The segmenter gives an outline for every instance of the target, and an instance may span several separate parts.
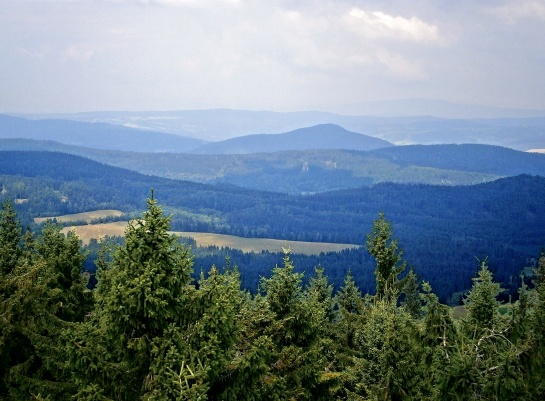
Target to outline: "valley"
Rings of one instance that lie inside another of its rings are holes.
[[[360,288],[372,289],[373,283],[373,262],[363,248],[367,233],[378,213],[383,212],[392,223],[395,234],[408,259],[423,280],[430,281],[443,302],[457,303],[456,296],[469,288],[476,261],[487,259],[506,290],[505,296],[517,296],[517,278],[522,270],[529,271],[545,242],[545,207],[541,201],[545,196],[545,155],[485,144],[448,144],[395,146],[385,141],[376,141],[332,124],[321,124],[274,135],[256,135],[244,136],[216,143],[217,149],[201,143],[186,151],[161,151],[159,147],[131,148],[139,142],[123,147],[128,135],[155,135],[135,129],[100,123],[13,119],[0,119],[0,173],[1,197],[14,199],[24,224],[33,225],[48,216],[75,215],[77,233],[85,243],[101,236],[121,236],[128,220],[138,215],[152,188],[167,215],[171,215],[171,231],[189,239],[199,264],[223,264],[222,258],[229,256],[241,270],[243,285],[251,291],[257,285],[259,274],[265,274],[276,262],[281,247],[293,248],[301,273],[322,262],[329,264],[328,274],[337,288],[347,271],[357,272],[355,279]],[[472,129],[474,124],[453,120],[407,118],[403,124],[451,124],[451,129]],[[517,128],[521,123],[539,126],[540,119],[487,120],[486,126]],[[393,134],[401,119],[379,119]],[[87,137],[101,140],[106,134],[110,139],[93,148]],[[76,132],[80,137],[80,147],[72,141]],[[66,226],[65,216],[56,220]],[[532,141],[540,142],[539,135],[534,135]],[[116,211],[86,214],[98,210]]]

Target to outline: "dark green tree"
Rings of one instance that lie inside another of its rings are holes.
[[[270,400],[298,399],[303,400],[332,399],[328,389],[333,378],[326,369],[330,356],[328,352],[331,347],[331,343],[326,336],[329,325],[328,313],[330,309],[331,301],[329,285],[323,276],[318,276],[309,287],[311,291],[303,290],[301,273],[295,273],[293,264],[289,255],[289,250],[285,250],[283,266],[273,268],[271,277],[262,279],[261,287],[263,295],[258,294],[253,301],[248,304],[255,312],[254,316],[250,317],[245,336],[253,339],[254,346],[247,349],[248,355],[244,360],[256,362],[256,370],[262,374],[257,381],[255,375],[251,375],[255,387],[249,391],[253,394],[253,399]],[[260,345],[261,353],[257,352],[255,345]]]
[[[5,277],[14,270],[17,265],[22,252],[20,247],[21,239],[21,227],[16,213],[10,200],[9,199],[2,203],[0,214],[0,280]]]
[[[26,235],[24,251],[17,264],[8,276],[5,283],[10,289],[9,293],[2,303],[0,313],[2,321],[0,342],[2,349],[2,394],[13,400],[27,400],[33,397],[52,397],[52,399],[65,399],[74,394],[75,388],[65,370],[63,331],[68,329],[71,323],[83,319],[86,297],[81,273],[84,256],[82,254],[77,237],[70,235],[66,237],[60,233],[60,228],[49,224],[38,238],[36,248],[30,235]]]
[[[501,316],[498,310],[499,304],[496,298],[502,289],[494,280],[485,260],[483,261],[466,300],[467,315],[461,322],[462,329],[455,341],[446,352],[444,358],[438,359],[434,371],[437,377],[436,388],[439,399],[446,400],[524,400],[531,399],[522,357],[528,351],[526,343],[518,341],[513,341],[509,338],[512,320],[506,316]]]
[[[399,248],[397,239],[392,239],[393,231],[391,224],[384,216],[384,213],[380,213],[378,219],[374,220],[371,233],[367,235],[366,246],[369,253],[375,258],[376,262],[375,276],[376,278],[376,296],[378,300],[385,299],[389,301],[396,302],[403,288],[404,282],[398,277],[406,269],[406,262],[402,260],[403,255],[403,251]]]
[[[361,313],[362,319],[355,331],[354,340],[354,353],[352,365],[346,368],[347,375],[350,379],[345,384],[345,389],[348,399],[390,400],[422,400],[426,399],[423,392],[424,372],[420,363],[421,352],[416,340],[418,331],[413,319],[404,309],[385,299],[375,299],[374,302],[366,303]]]
[[[498,308],[500,304],[497,298],[501,291],[500,284],[493,281],[493,276],[488,267],[486,261],[482,261],[480,269],[477,275],[473,280],[473,285],[467,297],[464,301],[468,312],[467,321],[471,329],[479,331],[497,329],[500,318]]]
[[[404,285],[403,292],[405,295],[402,304],[404,308],[413,318],[417,319],[422,316],[422,309],[421,298],[419,290],[420,285],[418,281],[418,277],[413,268],[411,267],[404,281]]]
[[[151,198],[142,218],[130,223],[125,234],[125,244],[115,250],[111,263],[103,261],[96,293],[96,307],[89,320],[74,330],[69,347],[70,362],[79,391],[78,399],[131,400],[139,399],[168,400],[205,400],[233,356],[238,334],[237,316],[240,296],[238,274],[234,273],[221,274],[213,267],[207,277],[202,276],[197,287],[192,281],[192,259],[188,249],[179,243],[178,238],[168,233],[170,217],[165,216],[156,200]]]
[[[333,285],[328,283],[328,278],[324,274],[325,269],[321,266],[317,266],[315,269],[315,275],[310,277],[306,291],[308,295],[317,305],[321,305],[329,322],[332,322],[335,316],[334,311],[334,303],[332,295],[333,293]]]
[[[354,278],[350,270],[348,272],[345,278],[344,284],[339,290],[336,295],[335,300],[340,310],[343,311],[343,310],[349,313],[357,313],[362,300],[362,296],[360,291],[356,285]]]

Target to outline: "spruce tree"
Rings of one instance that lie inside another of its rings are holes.
[[[509,339],[510,335],[512,319],[500,315],[498,309],[499,303],[496,298],[501,290],[500,285],[494,281],[485,260],[483,261],[466,300],[466,307],[468,314],[461,322],[462,329],[441,360],[437,360],[434,371],[437,377],[436,388],[439,399],[450,400],[499,400],[531,399],[522,357],[528,351],[526,343]]]
[[[14,270],[17,265],[21,252],[20,241],[21,243],[21,227],[16,213],[10,200],[9,199],[2,203],[0,214],[0,280],[1,280]]]
[[[468,312],[468,324],[474,329],[480,331],[495,329],[498,325],[500,316],[498,311],[499,303],[497,297],[501,291],[500,284],[493,281],[493,276],[488,267],[486,261],[482,261],[480,269],[477,275],[473,280],[474,283],[465,301],[465,306]]]
[[[402,260],[403,255],[403,251],[399,248],[397,239],[392,239],[393,231],[391,224],[385,217],[384,213],[380,213],[378,219],[374,220],[371,233],[367,235],[366,246],[369,253],[375,258],[376,262],[375,276],[376,278],[376,295],[377,299],[385,299],[395,303],[403,289],[404,281],[398,277],[406,268],[406,262]]]
[[[344,285],[340,288],[335,297],[335,301],[338,309],[338,318],[335,325],[337,341],[339,347],[345,351],[354,348],[354,333],[360,318],[359,313],[363,307],[363,300],[360,292],[355,282],[350,270],[345,277]]]
[[[393,400],[423,400],[424,375],[420,361],[421,352],[416,342],[417,334],[417,329],[411,316],[403,309],[385,299],[375,299],[374,302],[368,303],[364,306],[360,323],[355,330],[354,339],[354,353],[352,364],[346,367],[346,376],[350,379],[345,382],[345,389],[348,399]]]
[[[332,399],[329,390],[332,378],[325,369],[331,361],[328,352],[331,347],[331,343],[326,336],[329,323],[328,314],[331,303],[327,281],[323,276],[317,278],[310,287],[310,292],[303,289],[302,282],[302,273],[294,273],[294,266],[289,255],[289,250],[285,250],[282,266],[273,268],[271,278],[262,278],[261,287],[263,295],[259,294],[245,306],[252,308],[244,313],[250,314],[244,336],[252,342],[253,346],[245,348],[246,354],[243,360],[247,364],[251,362],[255,363],[255,368],[245,370],[245,365],[239,365],[249,376],[254,387],[246,389],[246,395],[242,395],[240,399],[280,400],[289,399],[311,400]],[[240,378],[240,370],[235,374]]]
[[[207,277],[202,276],[197,288],[192,279],[192,258],[189,250],[180,244],[176,236],[169,234],[170,218],[164,215],[156,200],[151,197],[142,218],[130,223],[125,233],[125,244],[114,251],[111,263],[103,262],[96,293],[96,307],[89,320],[74,330],[69,349],[70,361],[79,390],[78,398],[88,400],[98,399],[121,400],[147,399],[152,400],[206,400],[212,388],[221,393],[221,386],[215,386],[233,355],[238,334],[239,282],[237,273],[220,274],[214,267]]]
[[[403,293],[405,294],[402,304],[404,308],[414,319],[419,319],[422,315],[422,308],[421,299],[419,291],[419,286],[418,277],[413,268],[411,267],[404,281]]]
[[[8,276],[7,281],[10,292],[1,305],[2,330],[1,335],[3,392],[12,400],[26,400],[36,397],[59,399],[69,398],[76,390],[65,371],[64,343],[61,333],[69,328],[71,323],[82,319],[85,309],[85,291],[81,274],[83,259],[78,239],[74,236],[66,237],[59,233],[61,228],[48,224],[38,239],[36,248],[30,234],[26,235],[24,251],[16,266]]]

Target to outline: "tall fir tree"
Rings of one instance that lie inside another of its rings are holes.
[[[491,330],[496,328],[499,322],[500,317],[498,309],[500,304],[497,298],[501,291],[500,284],[493,280],[493,276],[488,267],[486,261],[482,261],[477,275],[473,280],[474,283],[467,297],[464,301],[468,313],[467,320],[470,328],[478,331]]]
[[[0,212],[0,280],[5,277],[14,270],[17,265],[21,252],[21,229],[17,214],[13,207],[12,202],[8,199],[2,203],[2,206]]]
[[[398,277],[406,269],[406,263],[403,259],[403,250],[399,248],[398,240],[392,238],[393,233],[393,229],[390,222],[385,218],[384,213],[380,212],[378,219],[374,220],[371,233],[367,235],[366,246],[369,253],[375,258],[376,262],[375,276],[376,280],[376,296],[378,300],[385,299],[392,302],[396,302],[404,286],[404,281]]]
[[[302,282],[302,274],[294,272],[294,266],[289,255],[289,250],[285,250],[282,266],[273,268],[271,278],[262,278],[261,287],[263,295],[259,294],[247,304],[253,312],[248,318],[248,324],[245,330],[245,336],[253,342],[253,347],[246,347],[247,356],[243,359],[248,363],[252,361],[256,368],[244,370],[249,376],[253,385],[240,399],[278,400],[290,399],[309,400],[331,400],[329,389],[332,378],[325,369],[330,362],[328,351],[332,345],[326,336],[329,323],[328,313],[331,305],[330,288],[325,277],[319,275],[310,287],[310,292],[303,289]],[[239,364],[239,369],[245,366]]]
[[[69,328],[71,323],[82,319],[86,306],[85,290],[81,274],[84,259],[77,237],[71,235],[66,237],[60,233],[60,227],[49,224],[35,242],[40,244],[35,247],[30,235],[26,235],[24,251],[17,264],[8,277],[7,282],[10,292],[1,305],[2,330],[0,343],[2,348],[2,376],[3,384],[1,393],[12,400],[27,400],[33,397],[52,397],[52,399],[65,399],[74,394],[75,388],[65,370],[63,331]]]
[[[207,278],[202,277],[197,287],[192,281],[192,258],[188,249],[179,243],[178,238],[168,233],[170,217],[164,216],[161,208],[152,196],[142,218],[130,223],[125,233],[125,244],[115,250],[111,263],[104,263],[106,268],[99,271],[99,281],[96,293],[96,307],[89,320],[74,330],[68,351],[75,381],[79,388],[78,399],[131,400],[139,399],[158,400],[205,400],[227,364],[231,361],[238,334],[237,314],[240,303],[238,274],[220,274],[214,267]]]

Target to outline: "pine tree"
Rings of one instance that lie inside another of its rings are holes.
[[[56,399],[66,399],[76,391],[65,371],[62,333],[74,322],[82,319],[85,308],[85,291],[81,274],[83,259],[78,239],[72,236],[67,238],[60,234],[59,227],[48,225],[38,239],[36,248],[30,234],[25,235],[24,251],[17,264],[8,276],[7,283],[11,291],[1,305],[2,330],[1,335],[3,389],[10,399],[18,399],[25,400],[40,396]]]
[[[509,339],[510,319],[501,317],[498,311],[499,303],[496,298],[501,290],[499,284],[495,283],[485,261],[483,261],[466,300],[467,317],[462,320],[462,329],[443,359],[438,360],[434,370],[437,376],[436,388],[439,399],[450,400],[506,400],[519,399],[523,400],[531,399],[525,376],[525,369],[521,358],[527,351],[527,345],[518,341],[513,342]]]
[[[441,399],[440,397],[436,398],[437,393],[436,388],[444,366],[450,362],[450,355],[459,339],[457,328],[454,321],[451,308],[446,305],[440,303],[437,295],[432,292],[432,287],[428,282],[424,282],[422,285],[423,294],[420,294],[423,304],[422,310],[423,315],[419,323],[420,336],[419,341],[420,352],[419,359],[421,366],[424,371],[423,379],[421,383],[422,392],[432,399]]]
[[[402,304],[405,309],[414,319],[419,319],[422,315],[422,308],[421,299],[419,291],[419,286],[418,277],[414,271],[415,270],[411,267],[404,281],[403,293],[405,294]]]
[[[334,306],[334,302],[332,297],[333,289],[333,285],[329,284],[328,279],[324,274],[325,269],[321,266],[317,266],[315,269],[315,275],[310,278],[306,291],[309,297],[322,307],[329,322],[332,322],[335,316],[333,308]]]
[[[247,348],[248,356],[244,358],[246,362],[254,360],[261,377],[251,374],[254,387],[248,390],[253,396],[242,399],[276,400],[291,399],[310,400],[331,399],[329,389],[332,378],[325,369],[329,362],[328,351],[331,347],[331,342],[325,337],[329,323],[327,312],[332,299],[327,296],[329,286],[323,277],[317,279],[321,284],[314,282],[311,293],[302,289],[302,273],[294,273],[294,266],[289,255],[289,251],[285,250],[282,266],[273,268],[271,277],[262,279],[261,288],[264,296],[258,294],[250,304],[256,315],[249,318],[249,326],[245,335],[253,340],[253,347]],[[261,345],[261,353],[257,353],[256,345]],[[324,290],[318,292],[318,286]]]
[[[531,304],[529,309],[533,312],[530,319],[527,335],[531,347],[525,356],[525,363],[527,367],[527,381],[535,384],[529,388],[533,397],[532,399],[539,400],[544,399],[545,395],[545,252],[542,251],[538,260],[538,265],[535,271],[535,290],[532,294],[533,296],[530,300]]]
[[[238,336],[239,281],[236,273],[221,274],[213,267],[207,277],[202,276],[197,289],[191,278],[193,262],[189,250],[180,244],[177,237],[168,233],[170,217],[165,216],[154,198],[148,200],[148,206],[141,219],[131,222],[125,233],[125,244],[115,250],[111,263],[103,263],[104,267],[99,273],[99,281],[96,293],[96,307],[89,320],[75,329],[69,346],[70,364],[79,390],[78,399],[92,400],[97,399],[126,400],[142,399],[157,400],[205,400],[227,365],[231,361]],[[214,391],[221,392],[221,386]]]
[[[385,299],[375,299],[373,303],[368,303],[363,307],[361,322],[356,329],[354,337],[354,349],[359,351],[353,355],[353,364],[346,367],[346,374],[351,380],[345,383],[347,399],[392,400],[424,400],[423,385],[425,376],[420,362],[421,352],[417,344],[417,329],[411,316],[403,309]]]
[[[473,280],[474,284],[465,300],[465,306],[468,312],[468,323],[474,329],[480,331],[496,329],[499,322],[499,314],[498,310],[499,304],[497,297],[501,291],[499,283],[494,282],[492,274],[488,268],[486,261],[482,261],[480,269],[477,275]]]
[[[90,309],[90,293],[86,290],[83,275],[83,265],[87,255],[81,248],[80,240],[72,231],[65,236],[61,231],[61,226],[47,222],[43,228],[41,234],[32,246],[35,250],[38,257],[46,263],[48,269],[51,273],[51,285],[58,290],[51,298],[49,302],[59,305],[56,316],[64,321],[71,322],[82,321],[85,315]],[[26,241],[24,246],[29,247]]]
[[[338,308],[338,318],[335,323],[335,331],[336,341],[342,352],[345,353],[354,348],[354,334],[359,322],[362,318],[359,314],[363,307],[363,300],[360,292],[355,282],[350,270],[345,277],[344,285],[340,288],[335,297],[335,301]]]
[[[17,214],[13,208],[11,201],[9,199],[2,203],[0,214],[0,280],[1,280],[14,270],[17,265],[21,252],[20,241],[21,243],[21,229],[20,224],[17,218]]]
[[[404,283],[398,276],[406,269],[406,262],[402,260],[403,255],[403,251],[399,248],[397,239],[392,239],[393,230],[390,222],[385,219],[384,213],[380,213],[378,219],[374,220],[371,233],[367,235],[366,246],[369,253],[375,258],[377,265],[375,270],[376,284],[376,296],[378,300],[385,299],[395,303],[402,290]]]

